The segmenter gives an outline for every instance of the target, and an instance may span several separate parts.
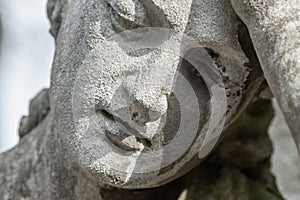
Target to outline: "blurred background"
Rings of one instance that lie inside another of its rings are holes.
[[[0,13],[2,28],[2,32],[0,66],[0,152],[8,149],[17,144],[18,140],[17,134],[18,124],[22,115],[27,114],[28,108],[28,102],[41,88],[50,86],[49,85],[51,61],[53,56],[54,46],[54,41],[48,32],[49,28],[49,23],[46,16],[46,0],[0,0]]]
[[[15,146],[18,142],[18,136],[17,131],[20,118],[28,113],[28,104],[30,99],[39,91],[44,87],[49,87],[50,71],[52,59],[54,51],[54,41],[48,31],[50,26],[46,16],[46,0],[0,0],[0,22],[1,26],[0,73],[0,152],[3,152]],[[272,159],[272,170],[276,176],[278,185],[285,198],[289,200],[300,200],[300,158],[286,124],[276,102],[273,103],[276,110],[276,116],[271,126],[269,131],[274,147],[274,153]]]

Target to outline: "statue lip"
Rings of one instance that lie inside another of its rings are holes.
[[[119,125],[120,129],[118,130],[120,130],[119,134],[116,134],[109,130],[105,130],[104,132],[109,141],[116,146],[126,151],[132,151],[136,152],[137,151],[141,151],[145,148],[151,148],[152,144],[150,140],[149,139],[144,137],[138,130],[131,126],[130,125],[129,123],[124,121],[120,118],[112,114],[105,110],[101,111],[102,115],[105,115],[105,118],[109,118]]]
[[[132,151],[134,152],[142,150],[143,148],[142,144],[138,142],[138,138],[132,135],[131,136],[129,135],[126,137],[116,135],[107,130],[105,130],[105,134],[106,136],[109,140],[111,142],[117,147],[122,149],[126,151]]]

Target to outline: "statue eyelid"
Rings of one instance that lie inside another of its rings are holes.
[[[118,1],[108,1],[108,4],[115,13],[116,14],[125,19],[131,21],[133,21],[135,16],[134,17],[135,13],[134,14],[133,9],[128,6],[125,6],[129,4],[124,4],[126,5],[116,2]]]
[[[113,28],[117,32],[138,28],[149,27],[157,27],[172,28],[172,24],[168,20],[164,12],[160,7],[156,5],[151,1],[147,1],[147,3],[141,0],[106,0],[108,11],[111,15],[111,23]]]
[[[139,16],[136,15],[136,11],[138,8],[139,12],[139,13],[144,12],[146,12],[143,7],[141,3],[135,2],[131,0],[107,0],[108,9],[111,14],[111,18],[112,24],[115,28],[119,29],[123,29],[125,30],[134,28],[143,27],[145,26],[144,21],[146,14]]]

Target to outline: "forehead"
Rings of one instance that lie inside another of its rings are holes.
[[[180,32],[187,29],[191,33],[193,37],[199,37],[198,31],[205,36],[209,39],[210,35],[222,34],[222,38],[228,39],[228,33],[233,31],[236,20],[236,16],[232,8],[230,3],[226,0],[210,1],[212,0],[69,0],[69,8],[67,12],[73,24],[74,22],[74,18],[86,18],[86,21],[81,22],[80,28],[90,21],[97,21],[103,24],[110,21],[111,17],[108,12],[108,4],[120,4],[127,9],[131,9],[127,7],[137,7],[138,4],[143,6],[148,13],[144,16],[147,18],[154,21],[158,21],[164,18],[170,26],[164,28],[170,28]],[[138,9],[135,10],[135,15],[142,15]],[[218,38],[218,42],[222,43],[222,39]]]
[[[137,5],[142,5],[148,13],[146,17],[151,18],[158,20],[163,16],[168,22],[172,26],[169,28],[180,29],[184,29],[188,20],[193,0],[68,0],[69,9],[68,13],[71,12],[74,14],[72,15],[76,17],[82,16],[82,14],[91,16],[92,15],[103,15],[107,18],[111,18],[107,13],[107,5],[114,5],[118,4],[122,6],[125,10],[129,10],[133,7],[135,7],[135,15],[140,15],[139,11],[140,10],[136,9]]]

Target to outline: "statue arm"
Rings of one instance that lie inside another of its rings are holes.
[[[245,1],[239,0],[231,0],[233,6],[236,12],[249,29],[250,35],[264,73],[270,87],[284,114],[297,146],[298,150],[300,150],[300,67],[300,8],[298,0],[271,1],[263,0],[249,0]]]

